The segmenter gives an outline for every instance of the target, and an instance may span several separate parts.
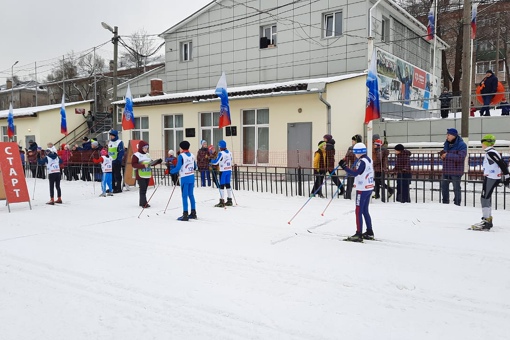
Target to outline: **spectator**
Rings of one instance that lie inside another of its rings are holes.
[[[148,152],[149,146],[147,142],[141,140],[138,144],[138,151],[133,154],[131,162],[136,175],[136,179],[138,183],[139,187],[139,206],[146,208],[149,208],[150,206],[147,201],[146,194],[150,179],[152,175],[152,171],[151,166],[159,164],[163,161],[160,159],[154,162],[153,163]],[[113,192],[116,193],[115,189]]]
[[[335,172],[335,153],[336,155],[335,146],[335,141],[330,133],[323,136],[323,139],[326,143],[326,167],[327,171],[330,175],[332,181],[338,189],[338,195],[339,197],[344,194],[345,190],[338,177]]]
[[[95,131],[93,127],[94,125],[95,117],[91,111],[89,110],[87,115],[86,116],[83,112],[82,114],[83,116],[86,120],[87,125],[89,132],[90,133],[94,133]]]
[[[217,188],[219,188],[219,183],[218,179],[219,175],[219,166],[217,165],[211,165],[211,170],[213,182],[214,182]],[[215,148],[214,145],[211,144],[208,149],[210,159],[216,159],[218,154],[218,153]]]
[[[407,151],[402,144],[397,144],[394,149],[395,149],[396,157],[395,165],[392,171],[397,177],[397,195],[396,200],[402,203],[410,203],[410,186],[411,172],[410,159],[411,153],[408,149]]]
[[[448,117],[450,110],[451,103],[452,97],[451,93],[449,93],[447,87],[443,88],[443,91],[439,98],[440,102],[441,110],[441,118],[448,118]]]
[[[510,115],[510,104],[507,102],[506,98],[502,98],[504,99],[500,102],[499,106],[495,107],[498,109],[501,109],[501,114],[502,116],[505,115],[507,116]]]
[[[458,135],[458,131],[454,128],[449,128],[447,131],[446,141],[444,143],[444,149],[439,153],[443,163],[442,168],[443,173],[441,185],[442,199],[442,204],[449,204],[449,184],[452,183],[454,191],[454,204],[460,207],[461,201],[461,187],[460,182],[461,178],[464,173],[464,163],[467,153],[467,146],[462,137]]]
[[[311,194],[309,195],[312,197],[317,196],[323,198],[325,197],[322,193],[322,188],[326,171],[326,143],[322,139],[318,144],[318,150],[314,154],[313,167],[314,175],[315,179]]]
[[[35,140],[30,139],[28,148],[26,150],[27,154],[27,158],[32,175],[33,178],[36,178],[38,166],[37,161],[38,145],[33,141]]]
[[[23,168],[25,168],[25,151],[23,151],[23,149],[21,145],[19,145],[19,151],[22,164]]]
[[[206,178],[207,180],[207,186],[211,186],[211,179],[209,167],[210,167],[209,162],[210,158],[209,157],[208,142],[202,139],[201,143],[201,147],[197,153],[197,165],[201,175],[201,186],[204,187],[206,186]]]
[[[82,151],[86,151],[91,150],[91,140],[86,136],[81,140],[83,141],[81,149]]]
[[[386,184],[385,176],[388,170],[388,160],[389,152],[386,147],[383,147],[383,143],[380,138],[376,139],[375,137],[379,137],[379,135],[374,135],[373,140],[374,146],[373,151],[374,177],[375,183],[374,194],[373,199],[379,199],[380,197],[382,202],[386,202],[386,198],[383,194],[382,199],[380,195],[380,190],[381,186],[388,191],[388,200],[394,193],[394,189],[390,187]]]
[[[174,150],[169,150],[168,152],[168,156],[165,160],[166,165],[168,170],[164,173],[168,173],[171,177],[172,182],[174,186],[179,184],[178,183],[178,174],[171,174],[171,169],[172,171],[175,167],[177,163],[177,159],[174,154]]]
[[[63,143],[60,150],[58,150],[57,154],[62,161],[61,166],[62,168],[62,172],[68,181],[72,180],[70,171],[69,166],[69,162],[71,155],[71,153],[68,146],[64,143]]]
[[[490,116],[490,105],[492,100],[494,96],[497,91],[498,83],[498,78],[493,74],[492,70],[487,70],[485,78],[480,83],[483,102],[483,106],[480,112],[480,116]]]
[[[471,117],[475,117],[475,114],[477,110],[475,106],[474,105],[473,101],[471,101],[470,116]]]

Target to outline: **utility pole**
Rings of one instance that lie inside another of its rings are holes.
[[[496,51],[495,65],[494,72],[495,76],[499,79],[498,70],[499,70],[500,50],[500,29],[501,31],[500,22],[500,15],[499,11],[496,15],[497,25],[497,32]]]
[[[462,114],[461,123],[461,135],[468,146],[469,139],[469,113],[470,109],[471,81],[470,77],[471,75],[471,32],[471,4],[470,0],[464,0],[463,15],[462,23],[463,31],[462,70],[461,89],[462,93],[461,100],[461,110]]]

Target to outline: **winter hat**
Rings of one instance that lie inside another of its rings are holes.
[[[495,144],[496,140],[495,136],[491,134],[487,134],[482,138],[481,142],[484,144],[488,146],[493,146]]]
[[[105,156],[108,155],[108,151],[107,153],[106,149],[102,149],[100,152],[101,156]]]
[[[493,71],[489,69],[489,70],[486,71],[486,75],[488,73],[493,74]]]
[[[365,154],[367,153],[367,149],[364,143],[358,143],[353,146],[353,153],[356,154]]]
[[[458,132],[457,129],[453,128],[449,128],[448,130],[447,128],[447,134],[455,136],[458,136]]]
[[[179,145],[182,150],[189,150],[190,146],[190,143],[187,141],[182,141]]]
[[[86,142],[90,139],[86,136],[85,137],[84,136],[82,140]]]
[[[112,136],[118,137],[118,131],[113,129],[111,131],[110,129],[109,135],[114,135]]]
[[[220,140],[218,143],[218,147],[224,149],[226,149],[227,148],[227,144],[224,140]]]
[[[373,134],[372,138],[374,141],[380,139],[380,135],[378,134]]]
[[[318,148],[320,149],[327,144],[326,143],[325,141],[320,141],[318,144]]]
[[[328,142],[333,138],[332,135],[328,134],[327,134],[322,137],[328,141]]]
[[[98,146],[98,142],[97,141],[93,141],[91,144],[91,146],[96,147]]]
[[[375,141],[374,139],[374,144],[377,146],[382,146],[383,144],[382,140],[380,139],[376,139]]]
[[[357,134],[353,136],[352,139],[352,140],[358,142],[356,143],[360,143],[362,142],[362,138],[361,135]]]
[[[174,155],[174,150],[169,150],[168,153],[170,155]]]
[[[397,151],[402,151],[404,150],[404,146],[402,144],[398,144],[393,148]]]
[[[206,146],[208,144],[206,140],[201,140],[200,145],[202,146],[205,142]]]
[[[29,141],[29,145],[31,143],[34,143],[34,140],[30,139]]]

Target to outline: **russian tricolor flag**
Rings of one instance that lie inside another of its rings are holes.
[[[8,124],[7,131],[8,134],[8,138],[11,139],[13,138],[15,134],[14,119],[13,114],[13,110],[12,103],[10,103],[8,116],[7,120]]]
[[[428,14],[427,34],[427,35],[426,39],[429,41],[433,39],[434,39],[435,33],[435,18],[434,7],[434,3],[432,3],[431,7]]]
[[[132,96],[129,84],[128,85],[125,100],[126,101],[125,106],[123,113],[122,120],[122,126],[123,130],[130,130],[135,128],[135,119],[133,109],[133,105]]]
[[[66,114],[65,107],[65,97],[63,94],[62,100],[60,112],[61,116],[61,133],[67,136],[68,133],[67,130]]]
[[[471,39],[475,39],[476,35],[476,20],[478,3],[473,3],[472,7],[472,11],[471,28]]]
[[[219,127],[220,128],[231,125],[230,111],[229,104],[227,89],[227,84],[225,72],[223,72],[217,84],[215,91],[216,95],[220,98],[221,102],[220,106]]]
[[[366,106],[365,124],[368,124],[371,120],[378,119],[382,116],[380,114],[379,95],[378,84],[377,71],[377,67],[376,50],[374,49],[370,65],[367,76],[366,85],[368,89],[368,94]]]

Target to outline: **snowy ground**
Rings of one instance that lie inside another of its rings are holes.
[[[11,205],[11,214],[4,205],[0,210],[0,338],[5,340],[44,339],[433,339],[508,339],[510,335],[510,211],[494,211],[495,226],[491,232],[467,231],[467,227],[481,218],[480,208],[435,204],[372,203],[371,210],[377,240],[360,244],[338,241],[354,232],[354,201],[336,198],[321,217],[329,200],[313,198],[289,225],[289,221],[308,198],[235,191],[238,205],[227,209],[213,208],[218,199],[218,189],[196,188],[199,221],[177,222],[182,210],[179,190],[175,190],[167,212],[163,212],[173,188],[159,187],[148,209],[139,217],[137,189],[110,197],[99,198],[99,185],[81,182],[63,182],[63,206],[47,206],[48,181],[37,180],[32,212],[25,203]],[[28,186],[32,195],[34,182],[29,178]]]

